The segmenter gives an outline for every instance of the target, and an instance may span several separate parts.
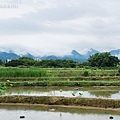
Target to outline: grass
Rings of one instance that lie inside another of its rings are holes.
[[[93,86],[120,86],[120,82],[118,81],[51,81],[45,80],[43,81],[23,81],[11,82],[13,81],[7,82],[1,82],[1,83],[2,86],[11,87],[27,86],[69,86],[73,87],[78,86],[78,87]]]
[[[76,86],[80,87],[87,86],[120,86],[120,77],[117,69],[115,70],[109,70],[95,69],[97,70],[89,69],[78,68],[70,69],[72,68],[66,69],[62,68],[58,69],[52,68],[54,69],[44,68],[0,68],[0,85],[1,89],[0,90],[5,88],[8,87],[30,86],[68,86],[72,87]],[[58,105],[66,105],[85,106],[97,107],[108,108],[120,108],[120,100],[98,99],[94,99],[96,98],[91,99],[85,98],[77,98],[57,97],[53,97],[43,96],[39,97],[33,96],[0,96],[0,103],[22,103],[39,104]]]
[[[40,104],[55,105],[67,105],[82,106],[98,107],[103,108],[120,108],[120,100],[116,100],[104,99],[88,98],[84,98],[76,97],[78,98],[73,97],[75,98],[63,97],[57,97],[53,96],[55,97],[45,96],[0,96],[0,103],[23,103],[36,104]]]
[[[114,69],[108,70],[100,69],[92,70],[94,69],[72,68],[74,69],[70,68],[0,68],[0,82],[1,84],[5,84],[7,86],[45,86],[120,86],[120,77],[118,74],[118,70],[116,69],[112,70]],[[7,81],[8,79],[10,82],[9,84]]]
[[[41,77],[46,75],[46,71],[42,69],[33,69],[25,68],[27,69],[21,68],[3,68],[1,69],[0,70],[0,77]]]

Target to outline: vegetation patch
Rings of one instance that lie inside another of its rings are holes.
[[[118,70],[116,69],[109,69],[111,70],[105,69],[97,69],[97,70],[81,68],[42,68],[33,68],[35,67],[29,68],[13,68],[9,67],[11,68],[0,68],[0,82],[1,86],[9,87],[26,86],[81,86],[79,87],[84,86],[120,86],[120,77],[118,74]]]
[[[0,68],[0,77],[41,77],[46,76],[46,71],[42,69],[34,69],[30,68],[32,69],[26,68],[27,69],[23,68]]]
[[[39,96],[0,96],[0,103],[23,103],[38,104],[56,105],[68,105],[83,106],[97,107],[106,108],[120,108],[120,100],[104,99],[89,98],[85,98],[75,97],[77,98],[73,97],[75,98],[63,97],[58,97],[42,96],[37,97]]]
[[[27,81],[23,81],[25,82],[11,82],[8,84],[9,83],[5,83],[7,84],[3,83],[4,84],[6,85],[4,86],[10,87],[11,85],[11,87],[26,86],[73,86],[71,87],[77,86],[81,87],[84,86],[82,87],[87,86],[120,86],[120,82],[118,81],[32,81],[34,82],[30,81],[31,82]]]

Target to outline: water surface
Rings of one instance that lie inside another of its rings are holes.
[[[78,109],[74,109],[68,108],[70,109],[62,108],[53,108],[43,107],[37,106],[39,107],[31,106],[33,107],[27,106],[28,107],[24,106],[0,106],[0,120],[20,120],[20,116],[25,116],[24,120],[109,120],[109,117],[112,116],[114,117],[114,120],[120,120],[120,115],[117,113],[115,113],[111,111],[110,112],[108,111],[90,110]]]
[[[120,99],[120,88],[116,87],[98,87],[94,88],[90,87],[86,88],[85,87],[81,88],[77,88],[65,87],[19,87],[17,88],[11,88],[6,91],[5,95],[18,95],[35,96],[57,96],[72,97],[76,97],[93,98],[97,98],[114,99]]]

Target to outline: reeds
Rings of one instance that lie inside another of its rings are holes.
[[[23,68],[1,68],[0,71],[0,77],[41,77],[46,76],[46,71],[42,69],[37,69]]]

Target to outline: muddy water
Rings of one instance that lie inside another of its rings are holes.
[[[120,88],[118,87],[97,87],[95,88],[91,87],[87,88],[78,88],[62,87],[57,88],[59,87],[19,87],[17,88],[11,88],[6,90],[5,95],[19,95],[36,96],[57,96],[72,97],[76,97],[93,98],[97,98],[114,99],[120,99]]]
[[[4,106],[6,105],[2,106],[0,104],[0,120],[18,120],[22,119],[19,117],[22,116],[26,117],[21,120],[109,120],[110,118],[110,116],[112,116],[114,120],[120,120],[120,114],[114,112],[108,111],[92,110],[77,109],[65,108],[56,108],[48,107],[32,106]]]

